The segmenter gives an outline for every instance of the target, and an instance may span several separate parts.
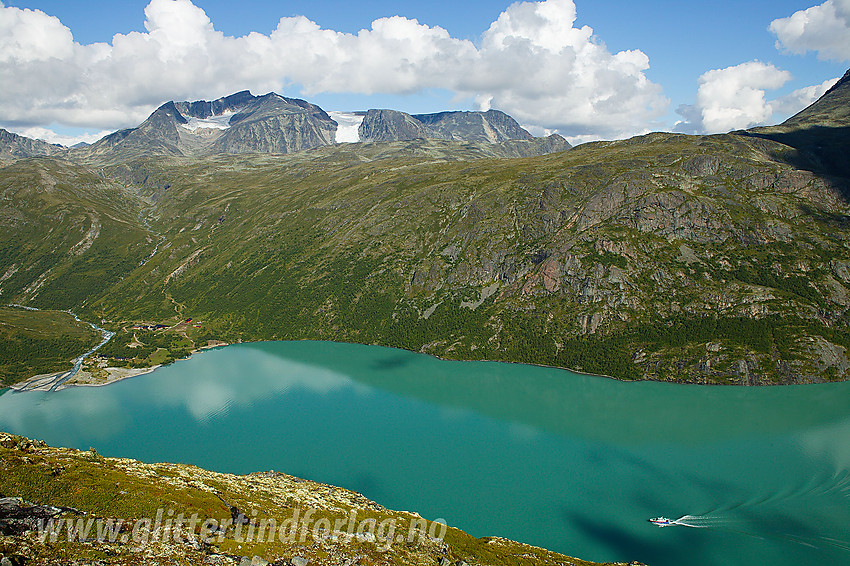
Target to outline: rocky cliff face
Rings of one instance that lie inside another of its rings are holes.
[[[256,99],[244,107],[230,118],[229,127],[210,147],[210,153],[287,153],[334,144],[337,125],[320,107],[299,99],[289,99],[273,93]]]
[[[519,125],[515,120],[503,112],[496,110],[489,110],[485,112],[443,112],[432,114],[421,114],[412,116],[427,126],[433,131],[441,134],[444,138],[459,141],[475,141],[497,143],[509,140],[530,140],[534,137]]]
[[[410,115],[402,112],[390,110],[369,110],[360,126],[359,132],[361,141],[371,142],[378,141],[401,141],[417,139],[443,139],[456,141],[498,143],[510,140],[534,140],[533,136],[525,130],[512,118],[503,112],[492,110],[485,112],[443,112],[432,114]]]
[[[372,109],[367,112],[358,130],[360,140],[366,142],[401,141],[407,141],[417,139],[447,139],[442,135],[437,133],[412,116],[403,112],[385,109]]]
[[[8,131],[4,129],[0,128],[0,162],[23,158],[54,155],[61,153],[67,149],[57,144],[50,144],[44,141],[31,139]]]
[[[246,90],[212,101],[179,102],[174,104],[182,115],[200,119],[205,119],[222,115],[229,112],[235,112],[255,102],[257,98],[252,95],[249,91]]]

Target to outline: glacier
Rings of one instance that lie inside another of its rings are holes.
[[[338,123],[338,127],[335,138],[337,143],[355,143],[360,141],[358,129],[365,115],[352,112],[330,111],[327,114]]]

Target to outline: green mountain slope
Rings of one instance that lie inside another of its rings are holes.
[[[222,155],[199,159],[166,156],[79,165],[45,159],[21,161],[0,170],[3,218],[23,218],[26,234],[11,225],[1,233],[0,275],[14,269],[0,284],[4,300],[51,308],[72,308],[119,330],[134,321],[194,320],[189,336],[196,342],[312,338],[393,345],[453,358],[509,360],[557,365],[623,377],[748,384],[804,382],[848,378],[850,282],[850,207],[841,168],[830,168],[807,148],[781,143],[759,130],[719,136],[652,134],[623,141],[586,144],[566,152],[525,159],[491,158],[493,145],[432,140],[344,145],[285,155]],[[115,358],[132,357],[130,333],[120,333],[103,352]],[[90,248],[76,255],[93,224],[96,216],[101,227]]]
[[[0,194],[3,204],[0,214],[0,293],[7,302],[30,303],[37,297],[40,303],[61,304],[64,308],[85,306],[89,298],[104,292],[141,263],[154,247],[150,232],[140,223],[139,214],[144,201],[115,184],[78,165],[50,159],[35,159],[16,162],[0,170]]]
[[[850,107],[848,107],[848,89],[850,89],[850,71],[849,71],[818,100],[813,104],[787,120],[780,126],[785,129],[802,129],[814,127],[846,127],[850,116]]]

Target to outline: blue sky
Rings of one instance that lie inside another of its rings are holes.
[[[574,140],[623,137],[651,130],[714,132],[781,120],[805,106],[850,66],[850,0],[709,2],[597,0],[549,0],[545,2],[473,1],[348,2],[337,0],[254,1],[188,0],[33,0],[5,0],[0,3],[0,51],[13,54],[0,59],[0,77],[16,87],[0,94],[0,127],[49,138],[51,131],[73,137],[135,125],[160,103],[171,98],[215,98],[243,88],[275,90],[286,95],[304,97],[330,111],[388,107],[413,112],[495,107],[507,111],[538,134],[554,130]],[[306,35],[273,34],[281,19],[302,16],[318,25]],[[256,41],[207,41],[213,29],[227,38],[244,38],[254,31]],[[373,29],[373,21],[400,15],[366,38],[357,32]],[[245,50],[265,56],[267,65],[252,67]],[[25,39],[5,50],[2,36]]]

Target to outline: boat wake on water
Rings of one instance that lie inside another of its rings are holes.
[[[674,519],[663,517],[652,518],[648,521],[660,527],[670,527],[674,526],[716,530],[745,535],[765,540],[786,541],[814,548],[834,548],[850,553],[850,540],[845,540],[847,532],[827,532],[821,526],[835,523],[829,519],[837,515],[846,515],[846,509],[850,501],[850,471],[842,471],[817,478],[810,478],[802,484],[714,509],[703,514],[687,514]]]
[[[726,516],[694,515],[685,515],[677,519],[669,519],[662,517],[649,519],[650,522],[661,527],[677,526],[684,527],[721,530],[753,537],[765,540],[783,540],[814,548],[821,548],[827,546],[850,552],[850,541],[812,532],[798,533],[789,532],[770,521],[755,521]]]

